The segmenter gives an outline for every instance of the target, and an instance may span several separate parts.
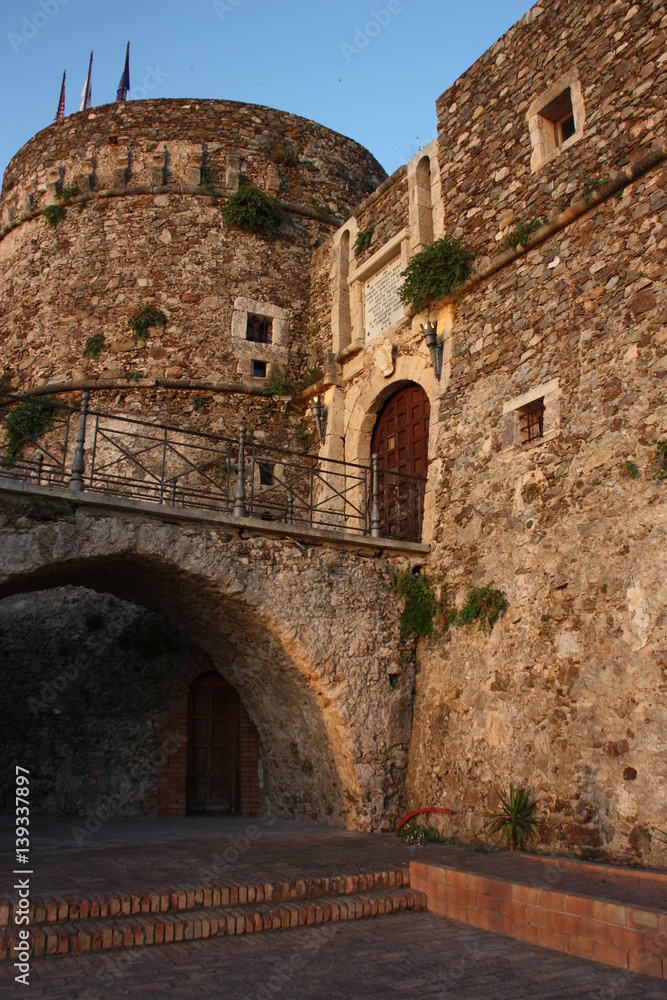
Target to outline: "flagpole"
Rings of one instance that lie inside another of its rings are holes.
[[[126,52],[126,56],[123,73],[117,90],[116,103],[124,102],[130,87],[129,58],[130,44],[128,40]]]
[[[65,92],[66,70],[64,70],[59,101],[56,113],[54,117],[54,121],[64,119],[65,99]]]

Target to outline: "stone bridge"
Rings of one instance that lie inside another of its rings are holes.
[[[257,519],[174,508],[0,480],[0,597],[70,585],[82,586],[146,606],[186,631],[238,693],[258,733],[265,802],[277,805],[287,790],[297,789],[320,821],[358,829],[388,829],[401,809],[412,718],[414,659],[401,644],[398,602],[387,586],[390,563],[400,569],[424,561],[427,546],[266,523]]]

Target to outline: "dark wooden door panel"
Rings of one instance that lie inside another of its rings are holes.
[[[428,451],[430,404],[425,392],[415,383],[400,390],[386,402],[378,416],[372,440],[372,453],[379,454],[380,482],[380,502],[384,533],[392,537],[409,540],[418,540],[421,535],[425,482],[428,469]],[[416,477],[415,480],[397,479],[397,473],[405,477]]]
[[[238,696],[219,674],[212,672],[202,675],[193,682],[188,697],[188,749],[187,798],[188,810],[192,812],[234,812],[236,793],[236,759]]]

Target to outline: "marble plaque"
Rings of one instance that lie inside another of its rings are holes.
[[[389,327],[404,318],[404,307],[398,295],[398,291],[404,282],[400,275],[403,268],[400,254],[365,282],[364,289],[364,300],[365,340],[369,340]]]

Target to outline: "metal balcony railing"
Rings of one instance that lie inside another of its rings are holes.
[[[420,541],[425,484],[423,479],[379,469],[377,455],[365,466],[274,447],[258,440],[241,424],[237,439],[90,409],[87,390],[79,410],[50,400],[41,402],[41,426],[36,431],[18,397],[4,396],[0,402],[0,473],[6,477],[76,492],[95,493],[168,506],[228,512],[237,517],[256,517],[264,520],[323,529],[339,529],[360,534],[412,541]]]

